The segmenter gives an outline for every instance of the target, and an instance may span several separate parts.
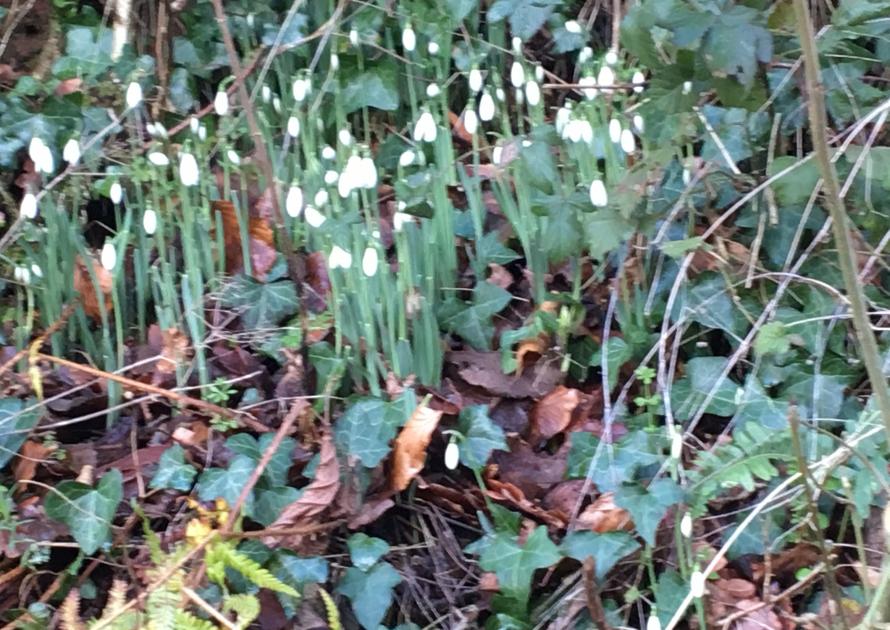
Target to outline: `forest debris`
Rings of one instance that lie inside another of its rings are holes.
[[[579,390],[565,387],[560,385],[535,404],[531,412],[531,430],[533,443],[538,438],[549,439],[562,432],[571,424],[574,410],[580,405],[582,398],[582,394]]]
[[[466,350],[446,353],[446,362],[456,367],[458,375],[469,384],[479,387],[495,395],[510,398],[540,398],[554,389],[562,379],[563,375],[556,360],[540,360],[528,368],[520,375],[503,374],[501,367],[501,357],[499,352],[483,352]]]
[[[409,418],[397,437],[394,443],[390,484],[393,490],[401,491],[408,487],[411,481],[423,468],[426,458],[426,451],[433,433],[442,417],[442,411],[434,410],[422,403],[417,407]]]
[[[106,312],[110,312],[113,306],[111,296],[113,285],[113,278],[111,273],[107,270],[91,254],[87,263],[78,255],[75,259],[73,284],[75,292],[80,296],[82,306],[87,316],[95,320],[101,319],[102,313],[102,306],[88,266],[89,265],[92,269],[99,286],[99,290],[104,301],[104,308]]]

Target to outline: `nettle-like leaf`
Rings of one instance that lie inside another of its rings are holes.
[[[589,557],[593,558],[597,580],[602,581],[618,561],[637,550],[641,545],[630,534],[623,532],[614,532],[598,533],[587,531],[582,531],[568,534],[561,544],[561,549],[566,556],[573,558],[582,562]]]
[[[573,432],[570,436],[571,443],[567,461],[567,478],[584,478],[589,474],[601,491],[614,491],[625,481],[632,480],[640,468],[662,462],[663,452],[667,446],[667,441],[663,434],[639,430],[630,433],[617,443],[612,444],[604,443],[590,432]]]
[[[390,443],[399,428],[407,418],[400,407],[377,398],[364,398],[358,400],[348,407],[345,412],[337,421],[334,427],[335,442],[339,450],[358,458],[364,467],[375,468],[390,451]]]
[[[534,570],[549,567],[558,562],[562,556],[558,548],[549,538],[546,527],[540,525],[528,537],[524,543],[520,544],[516,536],[500,532],[493,535],[485,544],[480,556],[479,563],[482,570],[494,572],[497,576],[500,589],[508,597],[522,601],[527,601]]]
[[[389,550],[389,544],[385,541],[379,538],[367,536],[366,534],[360,532],[350,536],[347,542],[351,560],[354,566],[363,571],[367,571],[385,555]]]
[[[259,329],[275,326],[285,318],[294,315],[298,309],[298,298],[293,282],[289,280],[282,280],[270,283],[262,283],[244,275],[239,275],[230,284],[223,298],[223,304],[230,308],[240,309],[241,319],[245,327],[251,329]]]
[[[174,444],[163,452],[160,458],[157,469],[150,483],[150,488],[167,488],[175,490],[186,491],[190,490],[197,472],[193,466],[185,462],[185,452],[181,445]]]
[[[21,411],[26,408],[32,407],[37,403],[35,399],[22,400],[15,398],[2,398],[0,402],[0,470],[4,467],[16,454],[26,440],[30,431],[37,423],[41,416],[40,408],[36,408],[26,412]]]
[[[118,506],[123,496],[123,480],[119,470],[110,470],[101,479],[95,487],[76,481],[62,481],[45,497],[44,508],[48,518],[62,522],[69,528],[71,534],[86,555],[92,554],[110,539],[111,526]]]
[[[652,482],[648,488],[644,488],[638,484],[624,484],[615,491],[615,503],[629,512],[640,535],[649,545],[655,545],[655,535],[660,523],[670,507],[680,502],[683,498],[683,491],[673,480],[662,478]]]
[[[388,562],[380,562],[375,564],[367,571],[352,567],[347,568],[345,573],[339,583],[336,590],[347,597],[350,601],[357,620],[367,630],[377,630],[392,602],[393,588],[403,580],[397,571]]]
[[[442,324],[449,331],[459,335],[468,343],[478,350],[490,350],[490,342],[494,332],[493,316],[505,308],[512,299],[512,295],[507,291],[491,283],[483,281],[477,284],[473,291],[473,299],[469,306],[457,309],[454,313],[446,315]]]
[[[464,437],[460,445],[460,462],[470,468],[478,470],[485,466],[493,450],[508,450],[503,430],[493,422],[489,416],[487,407],[483,405],[474,405],[460,410],[458,429]]]

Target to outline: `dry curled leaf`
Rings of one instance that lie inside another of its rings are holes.
[[[580,514],[577,521],[579,526],[600,533],[625,530],[630,531],[634,526],[629,513],[615,504],[613,493],[608,492],[601,495]]]
[[[75,260],[73,284],[75,291],[80,297],[81,303],[87,316],[97,321],[102,317],[103,301],[105,311],[109,312],[112,308],[111,294],[113,287],[113,278],[110,272],[103,267],[94,257],[90,256],[87,263],[78,255]],[[98,284],[98,291],[89,270],[91,268]]]
[[[150,347],[161,355],[155,366],[155,371],[161,375],[167,375],[175,373],[177,367],[187,360],[188,356],[189,340],[183,332],[174,327],[163,330],[156,324],[151,324],[148,333],[148,339]]]
[[[395,491],[401,491],[407,488],[413,478],[419,474],[423,467],[426,459],[426,452],[433,432],[436,428],[442,416],[442,411],[438,411],[421,404],[413,412],[397,437],[394,444],[392,466],[390,477],[390,486]]]
[[[248,248],[250,259],[252,276],[263,281],[275,262],[277,254],[275,247],[274,232],[267,218],[252,211],[248,218],[247,233],[249,244]],[[243,248],[238,214],[233,202],[226,200],[212,200],[211,205],[212,212],[220,214],[222,222],[226,269],[230,273],[236,273],[243,270]]]
[[[582,394],[580,390],[559,386],[535,404],[530,415],[531,421],[531,428],[533,437],[545,439],[549,439],[565,430],[572,421],[572,414],[582,401]]]
[[[13,472],[15,480],[18,482],[30,481],[34,478],[38,465],[44,461],[51,452],[52,449],[48,447],[43,443],[32,440],[27,440],[22,446],[13,464]]]

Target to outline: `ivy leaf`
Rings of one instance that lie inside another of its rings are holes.
[[[287,474],[292,464],[292,454],[297,442],[293,438],[285,437],[282,441],[265,468],[261,478],[268,481],[270,486],[284,485],[287,481]],[[259,440],[248,434],[240,433],[227,438],[226,447],[238,454],[246,456],[258,462],[267,448],[274,438],[274,433],[267,433],[260,436]]]
[[[228,468],[210,468],[203,471],[198,478],[197,487],[198,498],[202,501],[213,501],[219,498],[224,499],[230,507],[236,503],[246,481],[253,472],[257,463],[250,457],[243,455],[236,455],[230,462]],[[254,491],[251,491],[245,501],[243,512],[248,516],[253,516]]]
[[[633,479],[639,468],[659,463],[662,459],[662,452],[667,446],[665,437],[661,434],[651,433],[644,430],[638,430],[629,434],[616,444],[603,444],[597,456],[597,451],[600,447],[601,440],[591,433],[585,432],[573,432],[570,436],[570,448],[567,460],[567,477],[572,478],[585,478],[592,463],[596,457],[591,475],[601,491],[614,491],[625,481]]]
[[[606,254],[619,247],[633,232],[633,226],[615,210],[611,208],[603,208],[589,214],[585,215],[583,222],[586,240],[590,254],[595,259],[602,260]]]
[[[364,467],[375,468],[390,451],[390,442],[405,419],[388,403],[378,398],[365,398],[357,401],[350,406],[336,423],[333,431],[338,449],[358,458]]]
[[[460,461],[467,467],[478,470],[485,466],[493,450],[508,450],[503,430],[492,422],[485,405],[475,405],[462,409],[460,413],[458,429],[465,438],[460,445]]]
[[[395,111],[399,105],[398,74],[396,66],[391,63],[381,63],[375,67],[353,77],[349,79],[342,91],[342,101],[345,105],[345,113],[349,113],[365,107],[369,107],[387,111]]]
[[[608,372],[608,384],[610,389],[614,388],[617,383],[620,367],[626,362],[632,358],[633,352],[624,339],[619,337],[611,336],[605,342],[606,358],[606,368]],[[603,348],[602,346],[592,354],[589,364],[592,367],[602,369],[602,356]]]
[[[481,281],[474,287],[472,304],[445,318],[443,326],[450,331],[461,336],[465,341],[478,350],[488,350],[490,346],[490,340],[494,333],[494,325],[491,320],[494,315],[502,310],[512,299],[512,295],[507,291],[489,282]]]
[[[598,533],[587,531],[569,533],[562,542],[561,547],[564,554],[582,562],[589,557],[593,558],[597,580],[601,582],[620,559],[637,550],[641,546],[630,534],[623,532],[614,532]]]
[[[91,555],[110,539],[111,525],[117,509],[123,495],[123,482],[121,472],[113,468],[104,475],[95,487],[76,481],[63,481],[57,485],[54,491],[46,495],[44,509],[49,518],[62,522],[69,528],[71,534],[85,555]]]
[[[389,545],[384,540],[374,537],[370,537],[363,533],[357,533],[349,537],[347,542],[352,562],[356,567],[363,571],[368,571],[384,555],[389,551]]]
[[[298,309],[298,298],[293,282],[289,280],[283,280],[271,283],[262,283],[242,274],[238,276],[232,281],[224,295],[223,304],[228,307],[241,309],[241,319],[246,329],[268,328],[277,325],[285,318],[295,314]]]
[[[745,385],[737,411],[731,424],[738,427],[744,426],[747,422],[753,422],[769,429],[778,430],[786,429],[788,425],[788,409],[789,405],[787,401],[771,398],[757,378],[750,373],[746,379]]]
[[[256,488],[256,497],[251,518],[265,527],[270,526],[281,514],[284,508],[296,501],[302,496],[302,491],[293,487],[284,485],[270,488]]]
[[[774,321],[763,325],[758,332],[753,345],[756,355],[761,356],[771,353],[782,354],[790,350],[791,344],[786,327],[782,322]]]
[[[734,76],[743,86],[750,87],[753,82],[758,62],[766,63],[772,58],[772,37],[769,31],[761,24],[763,12],[747,7],[737,5],[721,10],[716,20],[705,36],[701,52],[709,69],[717,76]],[[733,45],[726,44],[733,41]]]
[[[166,488],[183,491],[189,491],[197,473],[196,469],[185,461],[185,452],[181,445],[174,444],[163,452],[159,460],[158,467],[149,485],[153,489]]]
[[[446,12],[455,25],[465,19],[473,9],[475,9],[478,4],[478,0],[445,0],[444,4],[448,11]]]
[[[670,507],[680,502],[683,497],[683,491],[672,479],[662,478],[655,481],[646,489],[638,484],[624,484],[615,491],[615,503],[629,512],[640,535],[649,545],[654,545],[656,532],[662,520]]]
[[[512,34],[526,41],[534,36],[543,25],[554,9],[563,0],[497,0],[488,8],[487,17],[491,22],[499,22],[508,17]]]
[[[782,206],[800,204],[805,203],[812,193],[820,176],[816,160],[811,159],[807,162],[799,165],[796,169],[772,183],[771,187],[775,194],[777,200]],[[767,169],[767,175],[771,177],[799,161],[795,156],[781,156],[775,158],[769,165]]]
[[[486,266],[490,263],[496,263],[502,265],[507,264],[521,257],[516,252],[502,244],[495,232],[490,232],[483,235],[476,243],[476,256]]]
[[[740,388],[727,377],[721,379],[720,376],[728,360],[726,357],[696,357],[689,360],[686,365],[687,376],[674,384],[671,397],[675,415],[681,421],[688,420],[699,408],[711,391],[716,387],[717,391],[704,412],[720,416],[732,416],[737,410],[737,396]]]
[[[403,580],[398,573],[389,563],[380,562],[366,572],[354,567],[348,567],[336,590],[350,600],[357,619],[365,630],[377,630],[391,603],[393,594],[393,588]]]
[[[28,399],[24,401],[16,398],[1,398],[0,403],[0,470],[4,467],[16,454],[26,440],[30,431],[37,423],[42,415],[38,407],[22,414],[22,409],[36,405],[36,399]]]
[[[492,537],[480,555],[479,564],[483,570],[493,572],[497,575],[499,587],[504,594],[511,598],[523,601],[527,600],[534,571],[541,568],[550,567],[562,558],[559,549],[549,538],[546,527],[538,526],[521,546],[515,536],[499,532]]]

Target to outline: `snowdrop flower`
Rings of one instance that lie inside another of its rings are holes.
[[[157,228],[157,217],[156,212],[150,208],[145,210],[142,222],[143,228],[146,234],[150,236],[154,234]]]
[[[318,228],[325,223],[326,217],[314,207],[308,204],[304,209],[304,213],[306,221],[311,227]]]
[[[37,278],[42,278],[43,276],[42,270],[40,266],[36,263],[32,263],[30,269],[32,275]]]
[[[34,165],[36,172],[41,173],[51,173],[55,170],[54,159],[51,151],[42,139],[35,136],[30,141],[28,153]]]
[[[530,81],[525,84],[525,94],[528,104],[533,107],[539,105],[541,98],[541,93],[539,85],[536,81]]]
[[[199,180],[199,169],[195,157],[190,153],[184,153],[180,155],[179,170],[180,182],[187,187],[191,187],[197,185]]]
[[[704,595],[705,589],[705,576],[701,571],[695,570],[690,577],[690,593],[695,598],[700,598]]]
[[[401,153],[399,160],[399,166],[404,167],[410,166],[416,159],[416,153],[412,150],[408,149]]]
[[[229,161],[235,165],[240,165],[240,158],[238,154],[233,150],[229,149],[226,154]]]
[[[618,61],[618,57],[617,52],[613,49],[609,49],[604,58],[605,63],[609,65],[615,65]]]
[[[543,82],[545,74],[544,73],[544,68],[540,64],[536,64],[534,70],[535,80],[540,83]]]
[[[524,96],[524,92],[522,88],[514,89],[514,97],[517,105],[522,105],[525,100]]]
[[[362,270],[365,276],[372,277],[377,274],[379,260],[376,248],[372,247],[367,247],[362,258]]]
[[[641,71],[638,70],[634,72],[632,77],[631,82],[633,86],[633,91],[636,93],[641,93],[644,89],[645,77]]]
[[[80,145],[78,140],[74,138],[70,138],[66,143],[63,149],[63,160],[71,165],[75,165],[79,162],[81,155]]]
[[[207,129],[205,125],[201,124],[199,128],[197,133],[199,140],[204,141],[206,140],[207,134]]]
[[[440,52],[440,47],[438,43],[434,41],[430,41],[427,48],[430,55],[436,55]]]
[[[332,71],[337,71],[339,68],[339,55],[333,52],[330,57],[330,67]]]
[[[246,21],[249,28],[254,28],[255,24],[255,18],[254,13],[250,12],[246,17]]]
[[[336,171],[331,169],[326,171],[324,177],[324,182],[328,185],[332,185],[338,182],[339,177],[339,173]]]
[[[125,102],[128,109],[134,108],[140,105],[143,99],[143,92],[141,86],[138,82],[131,81],[128,86],[125,95]]]
[[[152,126],[151,123],[146,125],[146,130],[154,137],[164,139],[168,138],[168,133],[164,125],[159,122],[155,122]],[[200,134],[200,128],[199,130],[199,136]]]
[[[662,630],[661,622],[654,607],[650,612],[650,616],[647,621],[646,630]]]
[[[117,257],[116,249],[112,241],[106,241],[103,246],[100,256],[100,261],[104,269],[108,271],[113,271],[116,265]]]
[[[328,259],[329,267],[332,269],[342,268],[343,269],[349,269],[352,264],[352,256],[349,252],[337,245],[335,245],[332,249]]]
[[[351,146],[353,139],[351,133],[346,129],[341,129],[338,133],[338,139],[341,144],[345,146]]]
[[[403,30],[401,39],[404,50],[408,52],[413,52],[416,47],[416,35],[412,27],[409,22]]]
[[[684,167],[682,173],[682,178],[683,184],[688,186],[691,180],[691,173],[688,168]]]
[[[462,118],[462,122],[465,130],[471,135],[475,135],[478,129],[479,121],[475,110],[471,108],[467,108],[464,112]]]
[[[296,102],[302,103],[311,91],[311,80],[307,77],[302,77],[294,80],[292,84],[292,94]]]
[[[522,40],[518,36],[514,36],[511,41],[513,53],[517,55],[521,54],[522,50]]]
[[[481,72],[478,67],[474,66],[469,72],[468,83],[470,89],[473,94],[478,93],[482,89],[483,79]]]
[[[220,89],[217,92],[213,102],[215,113],[219,116],[225,116],[229,110],[229,101],[228,96],[225,90]]]
[[[496,145],[492,152],[492,161],[495,165],[499,165],[501,163],[503,154],[503,147],[500,145]]]
[[[122,199],[122,186],[118,181],[114,181],[111,185],[109,189],[109,197],[112,202],[116,205],[120,203]]]
[[[606,189],[602,180],[596,179],[591,182],[589,192],[589,196],[592,204],[596,207],[605,207],[608,203],[608,195]]]
[[[329,145],[325,145],[322,150],[321,155],[323,159],[330,160],[334,160],[336,157],[336,153],[334,149]]]
[[[428,110],[424,110],[415,125],[413,132],[413,139],[417,142],[434,142],[437,136],[437,127],[436,122],[432,115]]]
[[[434,98],[438,96],[441,92],[440,88],[437,83],[432,83],[426,86],[426,93],[428,98]]]
[[[621,148],[624,152],[629,154],[634,152],[636,149],[635,137],[630,129],[623,129],[620,134],[620,144]]]
[[[525,75],[523,65],[518,61],[514,61],[511,67],[510,76],[510,80],[513,87],[518,89],[522,87],[525,81]]]
[[[592,58],[593,54],[592,48],[588,46],[583,48],[579,54],[578,59],[578,65],[583,65]]]
[[[495,95],[498,101],[502,103],[505,102],[506,96],[504,91],[501,87],[497,87],[495,93]]]
[[[414,219],[412,215],[401,211],[398,211],[393,214],[393,229],[397,232],[401,232],[406,224],[412,223]],[[404,202],[400,202],[400,205],[404,204]]]
[[[316,193],[314,197],[314,203],[316,207],[322,207],[328,202],[329,198],[328,192],[324,189],[319,189]]]
[[[564,27],[567,32],[574,34],[580,34],[582,31],[580,24],[577,20],[569,20],[565,22]]]
[[[295,218],[299,216],[302,211],[304,198],[302,189],[298,185],[292,184],[287,193],[285,201],[285,208],[288,216]]]
[[[338,181],[338,192],[341,198],[347,198],[352,191],[361,187],[362,179],[363,175],[362,170],[361,159],[357,154],[353,154],[349,158]]]
[[[272,101],[272,105],[273,109],[276,113],[280,114],[282,110],[282,106],[280,98],[278,96],[274,96]]]
[[[580,143],[591,144],[593,140],[593,130],[591,124],[585,119],[570,119],[566,124],[563,131],[563,138],[574,143]]]
[[[612,118],[609,123],[608,129],[611,142],[615,143],[619,143],[621,138],[622,129],[620,121],[616,118]]]
[[[193,134],[197,134],[199,127],[200,123],[199,119],[195,116],[191,116],[189,119],[189,126],[190,130]],[[153,123],[148,123],[146,126],[147,131],[152,135],[155,135],[155,131]]]
[[[38,214],[38,210],[36,196],[32,193],[28,192],[23,196],[20,207],[20,215],[28,219],[32,219],[36,218]]]
[[[459,446],[456,441],[450,440],[445,450],[444,459],[445,466],[450,470],[456,469],[459,463],[460,451]]]
[[[672,435],[670,457],[676,460],[680,460],[682,456],[683,442],[683,437],[681,432],[674,430]]]
[[[634,114],[632,121],[633,125],[637,132],[641,134],[645,131],[645,122],[643,117],[639,114]]]
[[[585,87],[588,86],[597,86],[597,80],[591,76],[581,76],[578,81],[582,88],[581,90],[583,95],[589,100],[593,100],[598,95],[599,91],[596,87]]]
[[[18,282],[22,284],[30,284],[30,273],[27,267],[21,266],[16,266],[14,270],[14,279]]]
[[[272,96],[271,88],[267,85],[263,85],[261,89],[261,98],[264,103],[270,103]]]
[[[555,128],[557,132],[561,137],[565,138],[564,131],[571,118],[571,109],[567,104],[557,110],[555,117]]]
[[[377,186],[378,174],[376,166],[372,158],[368,156],[361,158],[361,176],[360,180],[364,189],[372,189]]]
[[[488,91],[484,90],[480,99],[478,109],[479,117],[482,121],[487,122],[493,119],[496,110],[494,100]]]
[[[600,87],[611,87],[614,83],[614,73],[611,67],[605,64],[600,70],[597,78],[597,82]]]
[[[300,131],[300,122],[298,118],[294,116],[290,116],[287,122],[287,131],[288,135],[295,139],[298,138]]]
[[[690,538],[692,534],[693,523],[691,517],[688,512],[684,514],[681,520],[680,529],[682,534],[684,538]]]
[[[159,167],[163,167],[169,165],[170,161],[167,155],[158,151],[153,151],[148,154],[148,160],[154,165]]]
[[[682,86],[682,93],[683,95],[687,95],[691,92],[692,88],[692,82],[690,81],[685,81]]]
[[[348,36],[350,43],[353,47],[358,47],[360,42],[358,30],[353,27],[349,32]]]

